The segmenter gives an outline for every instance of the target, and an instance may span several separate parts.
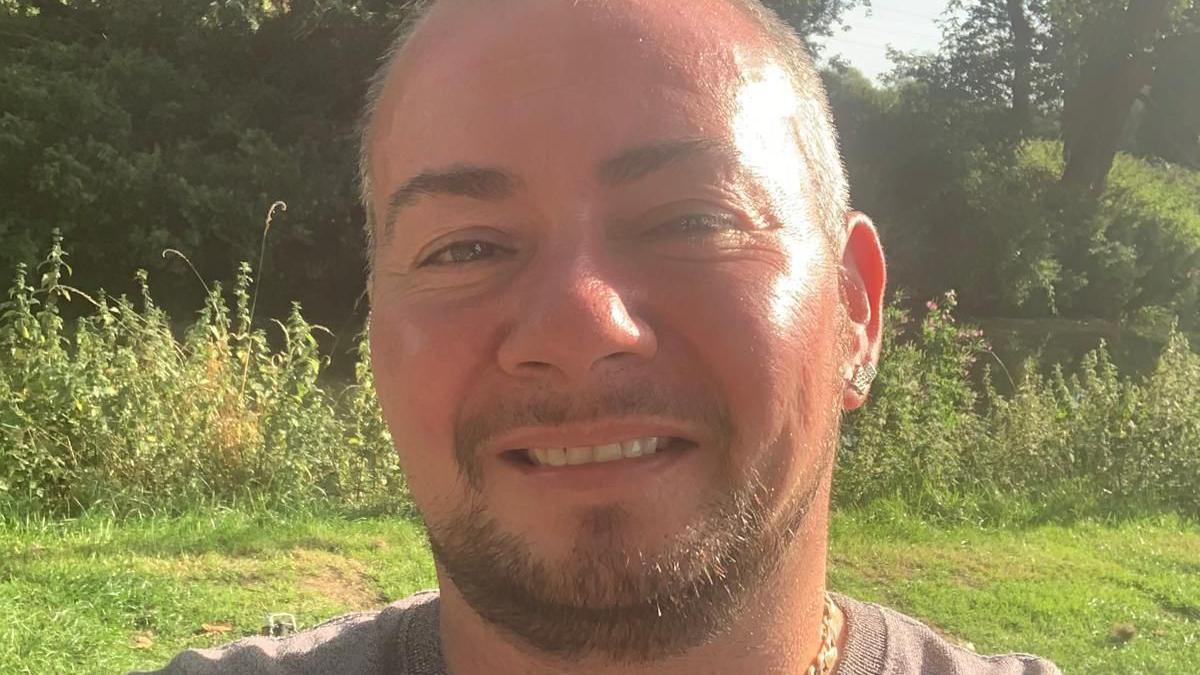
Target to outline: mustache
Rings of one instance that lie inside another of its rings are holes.
[[[534,426],[559,426],[575,423],[586,423],[608,418],[632,416],[663,417],[697,424],[713,433],[719,446],[731,444],[734,434],[733,416],[725,403],[706,388],[694,386],[665,386],[661,381],[640,377],[588,392],[560,392],[546,389],[495,397],[487,409],[459,415],[454,424],[454,443],[455,455],[460,471],[472,485],[478,487],[480,478],[479,449],[492,437],[518,428]]]

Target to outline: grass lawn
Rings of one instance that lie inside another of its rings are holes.
[[[917,617],[960,644],[966,643],[982,654],[1025,650],[1054,660],[1065,673],[1200,674],[1200,525],[1168,517],[1110,525],[1083,523],[1013,529],[939,528],[908,518],[842,514],[833,520],[830,550],[830,586],[853,597],[881,603]]]
[[[345,611],[372,607],[435,584],[429,554],[418,527],[401,519],[221,514],[117,523],[100,517],[65,523],[0,523],[0,673],[108,673],[159,666],[184,647],[213,645],[258,632],[266,612],[293,612],[303,628]],[[921,618],[960,643],[970,642],[980,652],[1027,650],[1054,659],[1068,673],[1200,673],[1200,526],[1170,518],[1106,525],[1089,523],[1016,529],[986,529],[935,526],[879,509],[871,513],[841,513],[833,521],[830,586],[852,596],[883,603]]]

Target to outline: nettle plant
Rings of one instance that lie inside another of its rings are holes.
[[[961,441],[977,434],[980,421],[976,413],[977,393],[970,379],[973,366],[989,348],[977,328],[957,324],[953,314],[958,299],[952,290],[937,301],[928,301],[926,317],[916,326],[909,312],[903,309],[907,299],[901,295],[886,309],[884,351],[881,355],[879,373],[866,408],[847,417],[841,439],[835,483],[835,504],[861,504],[883,497],[898,497],[914,502],[939,496],[958,487],[968,458]]]
[[[1013,505],[1033,518],[1069,518],[1162,510],[1200,516],[1200,359],[1177,328],[1172,328],[1155,369],[1144,377],[1121,376],[1102,345],[1086,355],[1076,373],[1068,376],[1056,365],[1048,375],[1026,367],[1007,396],[993,386],[994,373],[1011,378],[978,329],[955,321],[956,296],[952,292],[926,304],[927,315],[915,326],[901,299],[888,309],[888,333],[878,376],[867,407],[846,417],[833,487],[835,505],[862,505],[881,498],[899,499],[920,513],[970,519],[986,516],[1013,517]]]
[[[270,321],[281,337],[273,348],[265,331],[253,328],[251,267],[243,262],[232,288],[232,309],[218,283],[209,288],[198,318],[177,338],[166,315],[152,300],[146,273],[139,271],[140,301],[87,294],[64,283],[71,272],[58,236],[40,268],[40,282],[31,286],[25,266],[18,267],[0,315],[0,503],[16,509],[65,514],[101,505],[123,513],[186,508],[206,504],[336,501],[341,504],[403,504],[406,493],[390,439],[378,413],[364,344],[355,382],[334,392],[320,381],[327,359],[320,354],[315,333],[324,330],[305,321],[297,304],[285,321]],[[60,313],[61,302],[85,302],[91,309],[67,331]]]
[[[287,318],[255,329],[252,269],[243,263],[227,295],[218,283],[209,288],[195,321],[179,332],[153,299],[146,273],[138,272],[139,299],[86,293],[67,284],[71,271],[58,236],[32,282],[29,268],[18,267],[0,314],[0,513],[73,514],[96,508],[127,515],[215,506],[245,505],[285,509],[317,504],[408,511],[407,490],[375,396],[366,341],[360,338],[353,383],[331,384],[316,336],[323,329],[306,322],[296,304]],[[1179,331],[1172,330],[1156,369],[1140,379],[1120,375],[1102,347],[1086,356],[1075,373],[1025,371],[1004,395],[991,385],[998,362],[979,329],[955,320],[956,297],[952,291],[927,304],[919,321],[901,307],[910,305],[901,297],[888,308],[884,353],[869,405],[845,418],[834,484],[834,507],[858,506],[881,500],[899,500],[915,513],[947,518],[1061,518],[1165,510],[1200,516],[1200,360]],[[60,309],[69,301],[88,310],[68,325]]]

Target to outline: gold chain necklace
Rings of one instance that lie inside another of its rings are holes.
[[[832,670],[838,656],[838,650],[836,644],[836,636],[833,630],[833,616],[838,610],[831,596],[827,591],[824,595],[825,604],[821,628],[821,648],[813,663],[808,667],[807,675],[828,675]]]

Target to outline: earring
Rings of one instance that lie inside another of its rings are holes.
[[[856,367],[854,376],[849,385],[860,395],[865,395],[878,374],[876,367],[870,363],[866,363]]]

